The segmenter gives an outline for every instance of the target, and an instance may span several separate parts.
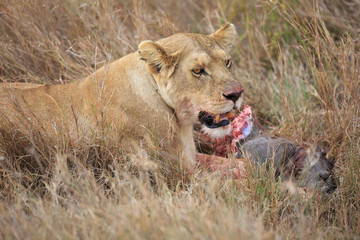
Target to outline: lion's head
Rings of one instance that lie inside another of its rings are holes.
[[[228,23],[211,35],[207,35],[191,33],[184,33],[176,34],[156,42],[148,41],[141,42],[139,46],[139,57],[146,62],[147,70],[151,73],[157,84],[159,92],[166,103],[175,110],[176,115],[180,124],[187,125],[193,124],[199,121],[203,124],[206,132],[214,137],[222,137],[230,133],[231,129],[230,119],[233,115],[231,110],[241,108],[243,88],[235,76],[234,71],[234,66],[229,52],[236,36],[236,31],[234,25]]]

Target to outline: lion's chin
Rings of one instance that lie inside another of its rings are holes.
[[[230,135],[232,131],[232,125],[230,124],[227,125],[222,127],[214,128],[209,128],[205,126],[202,127],[202,132],[204,133],[213,139],[221,139],[228,135]]]
[[[218,114],[212,114],[204,111],[200,111],[198,117],[199,120],[202,125],[202,132],[204,133],[213,139],[219,139],[223,138],[228,135],[231,134],[232,130],[231,121],[232,120],[236,117],[235,109],[233,109],[229,111],[224,113]]]

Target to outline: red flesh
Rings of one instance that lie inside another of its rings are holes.
[[[224,139],[220,139],[216,140],[217,144],[215,148],[215,155],[223,157],[227,157],[228,153],[231,152],[236,152],[236,144],[240,139],[244,139],[246,137],[243,132],[245,128],[247,128],[250,123],[252,116],[252,110],[250,106],[246,105],[245,105],[243,110],[238,116],[233,119],[231,123],[233,129],[230,135],[226,136]]]

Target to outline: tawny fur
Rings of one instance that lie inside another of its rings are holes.
[[[55,137],[65,132],[73,133],[80,130],[87,133],[93,133],[104,127],[114,126],[121,130],[122,136],[120,144],[125,150],[131,150],[132,144],[140,144],[149,145],[155,139],[161,149],[179,158],[186,169],[193,169],[195,162],[195,148],[192,131],[193,124],[196,123],[199,111],[205,111],[215,114],[225,113],[240,104],[225,99],[223,94],[241,86],[234,75],[234,67],[227,68],[224,63],[230,56],[228,52],[231,47],[236,35],[235,27],[231,24],[227,24],[213,34],[208,35],[189,33],[180,33],[155,42],[147,41],[140,43],[138,51],[130,54],[110,64],[103,67],[87,77],[69,84],[53,86],[21,83],[12,84],[8,83],[0,85],[0,109],[3,120],[20,123],[25,119],[30,120],[42,127],[44,131]],[[204,68],[207,74],[200,77],[193,76],[192,70],[197,68]]]

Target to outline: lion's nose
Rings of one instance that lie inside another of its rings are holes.
[[[230,93],[223,94],[224,97],[229,100],[233,101],[235,104],[236,102],[240,97],[241,95],[244,91],[244,89],[240,88],[239,90],[230,92]]]

